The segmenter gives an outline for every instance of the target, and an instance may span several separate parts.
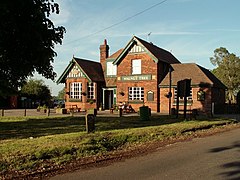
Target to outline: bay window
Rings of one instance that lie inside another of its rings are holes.
[[[82,83],[80,82],[73,82],[71,83],[70,84],[70,98],[73,99],[78,99],[82,100],[82,94],[81,96],[82,90]]]

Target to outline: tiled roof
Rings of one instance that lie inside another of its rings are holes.
[[[122,53],[123,49],[124,48],[120,49],[110,56],[107,58],[112,59],[116,59],[119,55],[120,54]]]
[[[176,86],[178,81],[185,79],[191,79],[191,84],[194,85],[200,85],[202,84],[207,85],[205,84],[210,85],[213,87],[221,88],[226,89],[226,86],[215,76],[208,70],[194,63],[188,63],[184,64],[173,64],[171,65],[174,70],[172,73],[172,85],[175,86]],[[163,80],[160,84],[160,86],[168,86],[169,84],[169,72],[168,74]]]
[[[129,49],[131,49],[136,43],[137,42],[141,44],[145,47],[148,52],[152,57],[154,61],[158,63],[159,61],[164,62],[168,64],[172,64],[181,63],[180,61],[169,52],[163,49],[158,47],[151,43],[145,41],[135,36],[133,36],[133,37],[125,47],[125,48],[120,51],[117,57],[114,57],[117,59],[112,63],[117,64],[119,64],[123,58],[127,55]]]
[[[82,59],[74,57],[73,57],[72,61],[69,64],[57,81],[57,84],[61,83],[65,83],[66,78],[70,70],[71,70],[75,63],[77,63],[78,64],[80,68],[86,76],[89,79],[94,82],[103,82],[105,81],[104,78],[102,67],[100,63],[99,62],[95,62],[90,60]]]
[[[76,58],[74,58],[79,65],[89,78],[94,82],[104,82],[104,79],[102,67],[100,63],[98,62],[96,62],[88,60]]]
[[[169,64],[181,63],[180,62],[180,61],[169,52],[151,43],[145,41],[137,37],[134,37],[148,49],[157,59],[163,62],[165,62]]]

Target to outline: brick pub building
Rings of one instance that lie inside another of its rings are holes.
[[[169,113],[169,99],[167,95],[170,91],[174,94],[170,100],[171,104],[171,108],[175,108],[176,104],[176,87],[177,81],[184,79],[191,79],[192,83],[191,95],[188,98],[188,109],[197,109],[201,112],[208,114],[212,112],[215,105],[219,106],[224,105],[225,99],[225,91],[226,87],[208,70],[196,64],[183,64],[169,52],[137,37],[133,36],[126,46],[109,56],[109,47],[106,40],[100,47],[100,63],[88,60],[80,59],[74,57],[68,66],[59,78],[57,83],[65,83],[65,104],[67,109],[73,106],[79,106],[83,111],[91,107],[98,108],[109,109],[121,103],[129,103],[137,111],[140,106],[145,105],[150,107],[153,112]],[[170,80],[173,85],[169,88]]]

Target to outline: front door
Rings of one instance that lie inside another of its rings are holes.
[[[103,108],[105,109],[109,109],[113,107],[116,103],[116,88],[103,88]]]
[[[104,108],[104,109],[108,109],[112,108],[113,104],[113,90],[105,90],[104,103],[105,101]]]

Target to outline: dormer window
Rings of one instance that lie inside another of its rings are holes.
[[[107,62],[107,75],[110,76],[116,76],[117,72],[117,66],[112,63],[112,60],[111,62]]]
[[[135,74],[141,74],[141,59],[135,59],[133,60],[132,61],[132,72],[133,76]]]

